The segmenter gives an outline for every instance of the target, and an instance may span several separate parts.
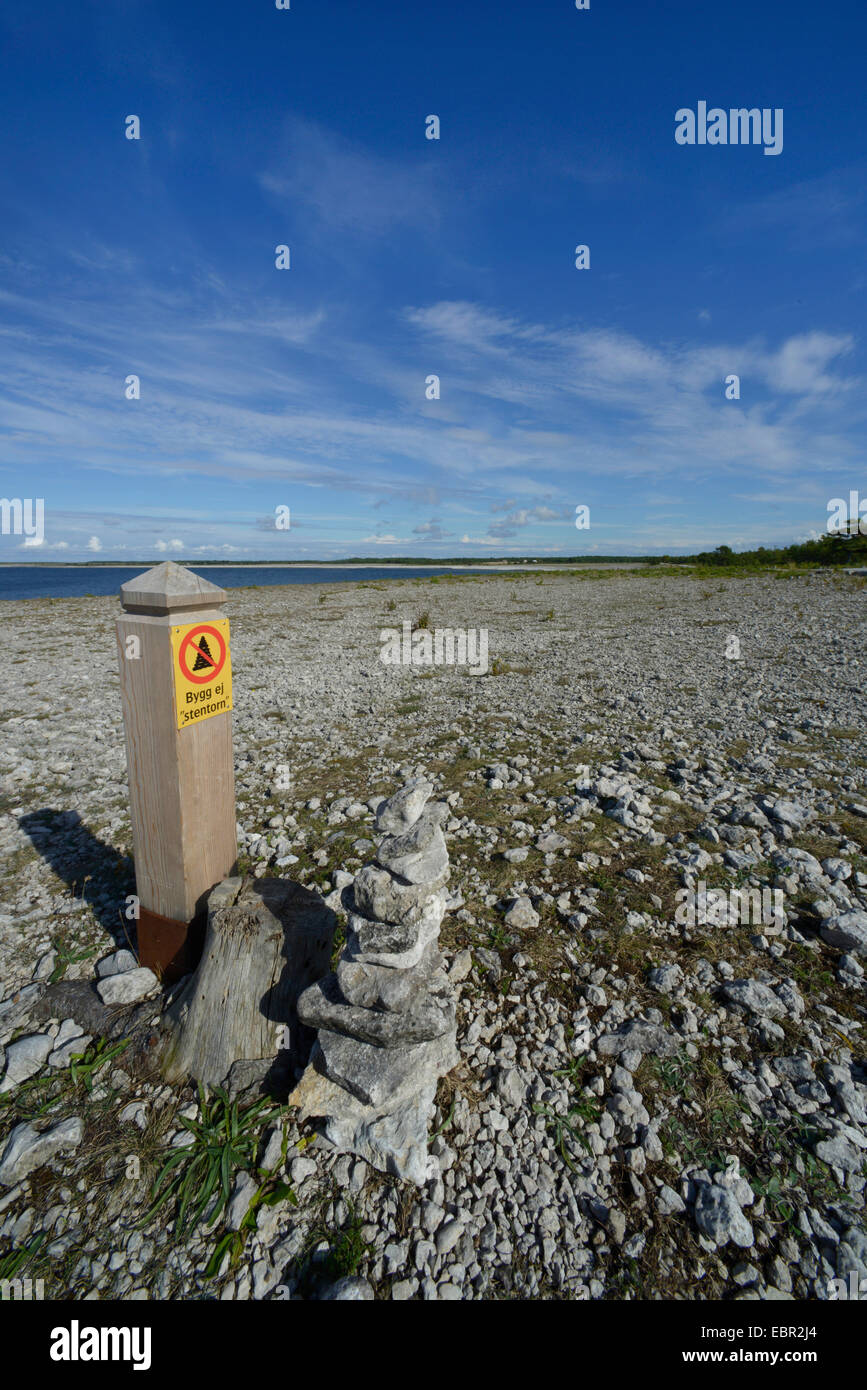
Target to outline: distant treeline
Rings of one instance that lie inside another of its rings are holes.
[[[535,557],[495,556],[469,557],[465,556],[437,559],[427,557],[399,556],[377,557],[349,557],[333,564],[356,564],[368,566],[386,566],[390,565],[447,567],[492,566],[504,566],[514,568],[538,565],[573,565],[615,562],[643,562],[650,557],[631,555],[594,555],[566,557],[550,556]]]
[[[759,547],[755,550],[734,552],[728,545],[722,545],[711,551],[704,551],[693,555],[652,557],[646,562],[652,564],[694,564],[708,566],[760,568],[791,564],[866,567],[867,563],[867,534],[854,533],[848,536],[835,533],[822,535],[818,540],[811,540],[780,548]]]
[[[573,565],[618,562],[642,563],[659,561],[660,557],[628,555],[587,555],[568,557],[470,557],[462,556],[442,559],[429,557],[391,556],[350,557],[328,560],[299,559],[291,561],[262,558],[249,560],[225,559],[178,558],[175,563],[192,568],[278,567],[290,564],[296,567],[331,568],[352,565],[371,567],[406,566],[443,568],[477,566],[506,566],[515,568],[550,564]],[[1,561],[14,566],[41,567],[73,566],[79,568],[150,568],[161,562],[152,558],[147,560],[29,561]]]
[[[407,556],[348,557],[329,561],[300,560],[291,562],[301,567],[326,568],[344,565],[375,567],[404,566],[442,568],[495,566],[518,568],[546,565],[569,566],[625,563],[648,565],[683,565],[744,567],[753,568],[795,564],[867,567],[867,533],[860,534],[855,523],[851,523],[852,534],[826,533],[819,538],[779,548],[760,547],[746,551],[735,551],[726,545],[693,554],[657,555],[596,554],[565,557],[532,557],[496,556],[438,558]],[[246,560],[194,560],[177,561],[195,568],[212,567],[268,567],[288,563],[268,559]],[[76,567],[117,567],[118,561],[91,560],[77,563]],[[123,567],[148,569],[157,562],[153,560],[123,561]],[[30,561],[28,567],[57,565],[57,561]]]

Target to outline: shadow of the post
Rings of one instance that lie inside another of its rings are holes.
[[[59,878],[69,886],[73,898],[86,904],[116,947],[127,946],[137,952],[136,921],[125,917],[126,898],[136,892],[132,858],[100,840],[85,826],[77,812],[48,807],[22,815],[17,822],[35,848]]]

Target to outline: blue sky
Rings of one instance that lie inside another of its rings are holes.
[[[45,499],[44,543],[0,535],[0,559],[303,558],[681,552],[718,545],[784,544],[824,530],[829,498],[867,489],[864,459],[867,185],[864,5],[595,0],[582,12],[569,0],[437,2],[295,0],[282,12],[269,0],[9,4],[0,15],[0,494]],[[697,105],[783,109],[783,152],[768,157],[761,146],[678,146],[674,112]],[[590,529],[574,528],[575,506],[590,506]],[[590,246],[590,269],[575,269],[576,244]],[[141,140],[125,138],[127,115],[140,116]],[[429,114],[440,116],[441,139],[424,138]],[[728,375],[740,375],[740,400],[725,399]],[[291,269],[274,266],[279,244],[290,246]],[[124,396],[129,375],[140,377],[140,400]],[[425,399],[428,376],[440,377],[440,399]],[[290,530],[273,525],[279,506],[291,510]]]

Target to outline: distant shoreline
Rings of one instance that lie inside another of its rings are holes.
[[[369,560],[346,562],[255,562],[177,561],[185,567],[197,569],[207,568],[244,570],[265,569],[333,569],[386,568],[397,571],[426,567],[439,569],[464,570],[563,569],[572,564],[588,568],[630,567],[645,564],[641,559],[619,560],[600,559],[591,561],[478,562],[473,564],[445,562],[428,560],[396,563],[385,560]],[[93,570],[152,568],[163,561],[123,562],[29,562],[0,561],[0,568],[62,569]]]

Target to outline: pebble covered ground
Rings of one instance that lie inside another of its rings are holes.
[[[292,876],[339,903],[340,891],[372,853],[373,806],[412,776],[426,776],[449,806],[450,906],[440,938],[458,996],[459,1067],[441,1082],[432,1148],[441,1171],[421,1189],[330,1151],[284,1107],[242,1112],[228,1198],[209,1226],[182,1217],[174,1190],[154,1211],[154,1183],[170,1155],[190,1151],[172,1172],[191,1172],[220,1116],[220,1098],[162,1084],[126,1037],[159,1018],[157,983],[136,965],[125,900],[134,890],[112,598],[4,602],[0,691],[0,1278],[42,1278],[46,1298],[830,1299],[867,1286],[867,1072],[864,1043],[867,936],[867,583],[857,576],[785,572],[747,577],[637,572],[521,574],[231,591],[239,848],[244,871]],[[380,632],[407,619],[420,628],[487,629],[490,670],[382,665]],[[91,1025],[81,1021],[81,990],[99,974]]]

